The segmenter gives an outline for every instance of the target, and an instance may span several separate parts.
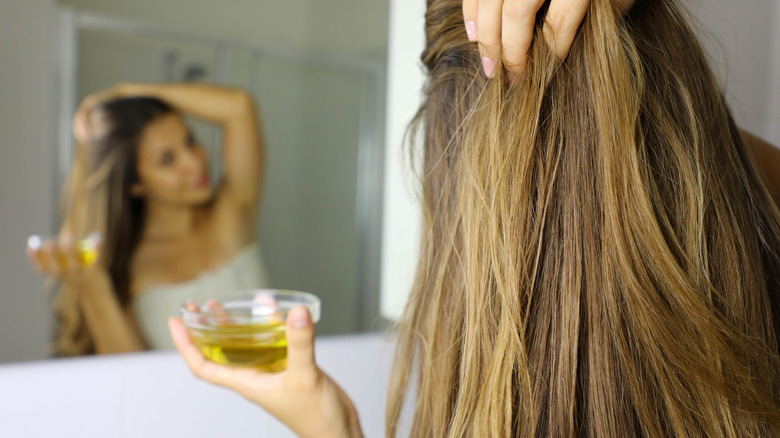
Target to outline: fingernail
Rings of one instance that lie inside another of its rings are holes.
[[[482,60],[483,68],[486,76],[490,78],[492,78],[494,74],[494,71],[497,63],[488,57],[483,57]]]
[[[27,245],[30,249],[37,250],[41,248],[42,242],[40,236],[36,235],[33,235],[29,236],[27,241]]]
[[[477,40],[477,30],[476,23],[473,21],[467,21],[466,24],[466,30],[469,41],[473,41],[472,42]]]
[[[303,307],[297,307],[292,309],[288,317],[291,321],[292,325],[297,328],[302,328],[310,324],[311,320],[308,311]]]
[[[84,239],[90,242],[90,244],[96,245],[102,242],[102,235],[103,234],[98,231],[93,231]]]

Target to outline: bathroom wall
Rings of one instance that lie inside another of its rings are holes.
[[[54,144],[56,132],[55,103],[53,85],[53,52],[54,4],[52,0],[0,1],[0,304],[0,362],[40,359],[45,357],[48,326],[47,299],[42,287],[42,281],[29,265],[24,252],[27,236],[34,233],[45,233],[52,229],[56,197]]]

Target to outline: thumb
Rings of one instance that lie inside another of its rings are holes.
[[[287,319],[287,329],[288,355],[287,370],[292,374],[297,374],[303,376],[316,370],[316,366],[314,354],[314,339],[315,335],[314,326],[308,308],[302,305],[291,309]]]

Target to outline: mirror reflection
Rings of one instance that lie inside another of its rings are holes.
[[[56,94],[59,104],[56,158],[59,213],[51,230],[41,230],[28,243],[29,260],[51,282],[53,352],[62,356],[171,348],[166,319],[177,314],[182,302],[253,288],[280,288],[312,292],[323,300],[319,334],[350,333],[378,328],[378,271],[382,169],[382,151],[386,45],[386,1],[355,3],[300,1],[269,5],[240,3],[243,10],[259,19],[243,33],[230,27],[237,10],[215,2],[199,2],[204,9],[224,11],[203,30],[202,13],[189,12],[192,2],[177,1],[130,6],[95,0],[63,2],[57,6],[58,33]],[[341,20],[338,29],[328,29],[331,42],[323,41],[318,15],[344,13],[370,20]],[[286,17],[290,24],[280,32],[278,17]],[[273,29],[258,30],[264,23]]]

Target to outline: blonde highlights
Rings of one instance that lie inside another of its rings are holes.
[[[92,119],[92,136],[90,144],[79,146],[63,197],[63,228],[76,236],[83,236],[96,231],[102,234],[104,242],[98,262],[110,277],[113,292],[120,306],[126,310],[131,300],[130,291],[131,287],[130,268],[134,252],[141,238],[145,215],[145,201],[130,194],[130,187],[139,181],[137,170],[137,154],[143,131],[152,122],[165,115],[175,113],[174,108],[156,98],[136,97],[111,100],[103,103],[95,109]],[[77,286],[63,282],[55,299],[54,308],[57,329],[53,349],[57,356],[72,356],[94,353],[94,345],[80,305],[81,294]]]
[[[388,406],[388,436],[395,436],[404,398],[414,372],[417,378],[412,436],[694,436],[709,437],[770,436],[780,435],[780,363],[778,353],[780,215],[741,137],[698,42],[675,0],[640,1],[622,18],[607,0],[594,0],[567,59],[561,64],[541,38],[534,38],[526,73],[508,87],[502,77],[489,81],[481,75],[478,48],[466,38],[459,0],[429,0],[426,20],[427,46],[422,58],[430,74],[418,120],[423,130],[423,239],[416,280],[400,329],[395,371]]]

